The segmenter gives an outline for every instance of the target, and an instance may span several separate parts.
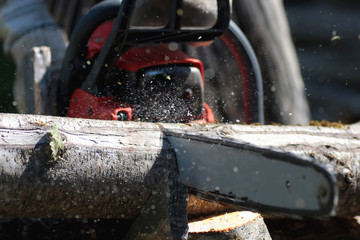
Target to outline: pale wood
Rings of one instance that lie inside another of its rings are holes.
[[[271,238],[270,234],[261,215],[260,214],[247,211],[236,211],[238,212],[227,213],[215,216],[197,220],[191,221],[189,223],[189,240],[219,240],[238,239],[242,239],[246,240],[255,239],[270,240]]]
[[[150,123],[106,121],[30,115],[0,114],[0,215],[16,217],[75,217],[104,218],[135,218],[165,172],[176,171],[175,156],[158,124]],[[251,143],[261,147],[280,150],[314,158],[320,162],[328,163],[333,166],[339,181],[340,199],[337,214],[341,216],[352,216],[360,214],[359,178],[360,124],[349,125],[338,128],[311,126],[268,126],[199,124],[195,125],[175,124],[161,124],[163,128],[229,137],[245,142]],[[63,160],[50,167],[42,169],[35,174],[32,168],[36,168],[32,150],[52,125],[57,125],[64,141],[65,149]],[[190,216],[194,213],[189,211]]]

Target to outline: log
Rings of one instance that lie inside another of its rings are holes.
[[[360,214],[359,168],[360,124],[340,125],[336,127],[312,126],[270,126],[205,124],[161,124],[134,122],[107,121],[31,115],[1,114],[0,119],[0,216],[15,217],[34,217],[75,218],[81,217],[94,218],[110,218],[133,219],[138,215],[154,188],[166,172],[176,171],[175,155],[161,130],[163,128],[229,137],[265,148],[290,152],[300,155],[314,157],[317,161],[332,164],[339,182],[340,195],[337,216],[354,216]],[[64,152],[57,155],[49,162],[36,160],[37,150],[42,144],[41,140],[55,124],[58,128],[64,142]]]
[[[9,217],[76,218],[80,217],[97,218],[135,218],[146,201],[154,187],[166,172],[176,170],[173,153],[167,142],[163,141],[161,132],[156,125],[124,123],[101,121],[92,121],[77,119],[60,118],[19,115],[1,115],[0,121],[1,135],[1,176],[0,180],[1,206],[0,215]],[[38,164],[34,158],[36,146],[49,128],[54,125],[58,125],[63,139],[65,149],[62,159],[51,165]]]

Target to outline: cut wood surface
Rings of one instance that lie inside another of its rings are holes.
[[[246,240],[255,239],[270,240],[271,238],[267,228],[263,219],[260,214],[247,211],[235,211],[237,212],[228,213],[189,222],[189,240],[211,240],[242,239]]]
[[[254,144],[261,147],[291,152],[312,157],[318,161],[332,165],[339,181],[340,196],[337,216],[352,216],[360,214],[360,201],[359,180],[360,124],[334,127],[310,126],[272,126],[197,124],[192,125],[178,124],[162,124],[148,123],[107,121],[30,115],[0,114],[0,215],[10,217],[63,217],[114,218],[131,219],[136,217],[159,181],[165,173],[176,170],[175,155],[162,132],[162,128],[235,138],[240,141]],[[50,128],[56,124],[64,142],[64,152],[48,163],[37,159],[42,153],[42,140]],[[205,210],[201,213],[207,215]]]

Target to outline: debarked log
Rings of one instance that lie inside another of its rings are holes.
[[[177,170],[175,155],[162,130],[167,129],[196,132],[200,134],[213,134],[232,138],[266,148],[270,148],[312,157],[319,161],[333,165],[339,182],[340,196],[337,216],[352,216],[360,214],[360,191],[359,187],[360,157],[360,125],[356,124],[347,126],[330,127],[314,126],[275,126],[196,124],[165,124],[109,121],[30,115],[0,114],[0,216],[8,217],[105,218],[133,219],[139,214],[155,187],[166,173]],[[210,212],[206,212],[206,207],[202,203],[200,209],[190,203],[192,198],[189,198],[189,215],[195,214],[207,215],[217,211],[213,204]],[[227,210],[219,204],[219,212]]]

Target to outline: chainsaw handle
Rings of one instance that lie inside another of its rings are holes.
[[[70,41],[65,54],[62,66],[61,73],[62,73],[61,86],[58,93],[59,99],[62,99],[62,101],[59,100],[58,111],[61,115],[66,115],[70,97],[76,88],[79,88],[86,77],[86,73],[83,71],[79,71],[87,61],[85,61],[87,54],[87,47],[88,41],[91,35],[100,24],[106,21],[113,19],[117,14],[121,1],[104,1],[98,4],[94,7],[85,15],[81,18],[75,27],[71,35]]]
[[[123,0],[118,10],[117,16],[114,21],[112,29],[104,45],[91,68],[90,72],[87,76],[81,87],[83,89],[94,95],[99,95],[96,83],[97,83],[99,76],[106,76],[108,72],[115,64],[118,59],[130,46],[127,40],[130,23],[132,15],[134,11],[135,5],[136,0]]]

